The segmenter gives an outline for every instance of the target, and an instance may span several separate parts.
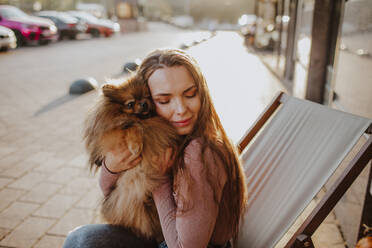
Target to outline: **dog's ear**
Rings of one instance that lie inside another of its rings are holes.
[[[114,85],[108,84],[104,84],[102,87],[102,91],[104,96],[109,97],[111,97],[115,95],[117,90],[117,87]]]
[[[120,91],[118,87],[114,85],[108,84],[106,84],[102,86],[102,89],[103,95],[109,99],[113,102],[121,103],[121,99],[119,91]]]

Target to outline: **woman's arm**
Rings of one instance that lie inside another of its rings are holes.
[[[118,179],[120,175],[120,173],[113,173],[108,170],[106,166],[102,165],[101,167],[99,179],[99,185],[103,194],[105,196],[109,195],[112,190],[114,189],[116,182]]]
[[[202,248],[206,247],[210,241],[214,228],[218,214],[219,204],[222,194],[223,187],[227,178],[219,159],[216,158],[208,148],[205,154],[207,165],[203,163],[201,157],[201,146],[198,140],[193,140],[185,150],[185,166],[192,178],[190,183],[183,177],[178,178],[179,191],[175,201],[173,194],[172,187],[170,180],[162,185],[152,193],[159,215],[164,237],[169,248],[184,247]],[[219,186],[214,190],[207,179],[208,176],[213,176],[212,180],[220,180]],[[186,211],[181,213],[184,202],[182,199],[186,198],[191,199],[191,205],[186,207]],[[208,166],[210,173],[207,175],[205,166]],[[217,204],[214,199],[215,191],[217,194]]]
[[[131,168],[137,165],[141,161],[141,157],[136,154],[131,153],[128,148],[116,147],[115,149],[107,153],[102,163],[101,168],[99,179],[99,184],[104,196],[107,196],[114,188],[117,180],[122,172]]]

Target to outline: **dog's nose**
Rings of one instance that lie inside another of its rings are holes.
[[[148,112],[149,107],[147,102],[143,102],[140,104],[141,110],[142,113],[147,112]]]

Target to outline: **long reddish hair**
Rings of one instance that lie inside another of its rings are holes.
[[[201,105],[197,121],[191,133],[186,135],[180,147],[176,162],[173,168],[175,173],[184,172],[184,150],[191,140],[198,138],[202,138],[202,152],[203,156],[207,148],[211,149],[213,153],[217,155],[222,162],[227,176],[227,181],[224,187],[227,192],[223,194],[220,204],[222,204],[220,210],[228,222],[226,227],[231,234],[235,244],[239,231],[240,220],[243,214],[247,196],[244,172],[241,165],[236,148],[226,134],[214,107],[205,78],[202,73],[200,68],[196,61],[182,50],[170,49],[163,49],[151,52],[143,61],[137,70],[137,74],[142,77],[146,83],[155,70],[162,68],[177,66],[184,66],[191,75],[198,89]],[[212,187],[218,186],[218,181],[208,180]],[[217,196],[215,191],[214,199],[217,201]],[[185,177],[191,181],[191,177]],[[203,160],[206,157],[202,156]]]

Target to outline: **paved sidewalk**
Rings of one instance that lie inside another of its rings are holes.
[[[1,132],[0,147],[0,247],[61,247],[68,232],[77,226],[90,223],[99,223],[97,207],[101,196],[96,177],[88,172],[86,165],[87,159],[81,137],[82,124],[85,114],[96,97],[96,92],[92,92],[68,101],[59,107],[32,118],[25,122],[17,123]],[[228,133],[234,141],[238,140],[244,132],[253,122],[266,105],[279,90],[285,90],[261,62],[259,58],[245,49],[242,38],[235,33],[221,32],[213,38],[188,50],[199,62],[206,76],[215,104]],[[321,232],[326,229],[325,233],[338,234],[335,219],[330,219]],[[320,237],[321,247],[345,247],[336,242],[334,246],[330,245],[325,242],[329,236]],[[243,105],[247,113],[242,114]]]

